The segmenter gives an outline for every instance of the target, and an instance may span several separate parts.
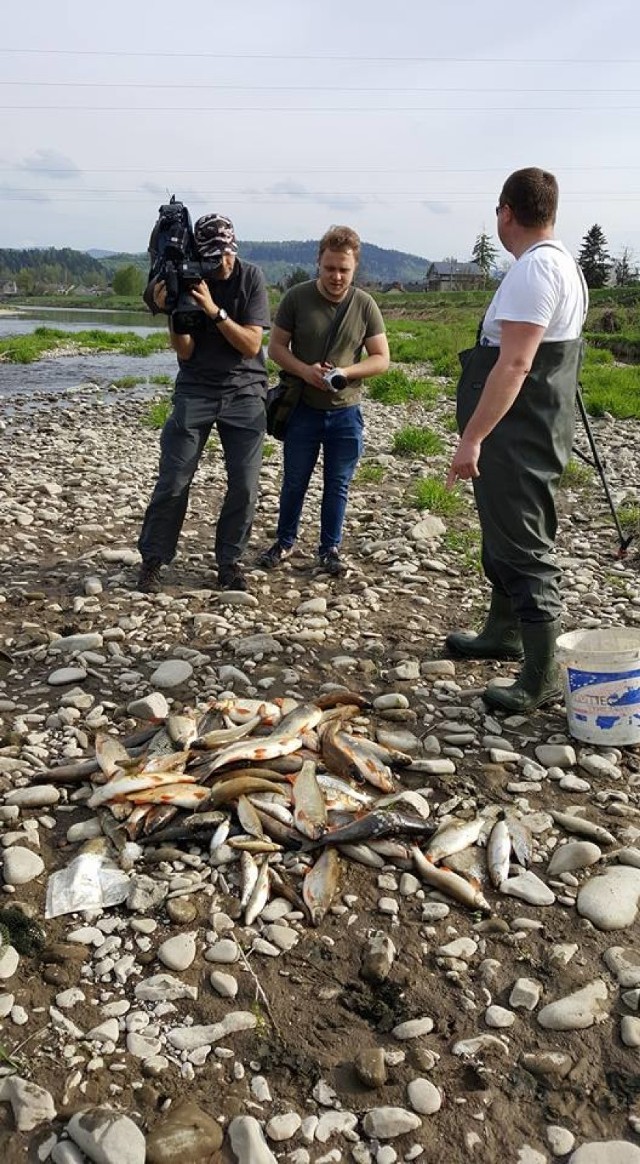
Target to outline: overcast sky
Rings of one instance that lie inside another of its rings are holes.
[[[63,246],[144,252],[159,204],[173,191],[189,205],[194,219],[209,210],[231,215],[241,240],[317,238],[332,222],[352,225],[366,241],[432,258],[468,258],[480,230],[495,234],[495,201],[505,175],[527,164],[555,171],[562,189],[557,233],[575,253],[586,230],[598,221],[615,255],[628,245],[640,260],[640,72],[640,7],[636,0],[538,0],[534,5],[472,0],[322,0],[238,0],[234,3],[115,0],[101,6],[69,0],[64,5],[32,0],[11,6],[0,54],[0,247]]]

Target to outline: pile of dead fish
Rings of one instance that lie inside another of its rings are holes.
[[[97,735],[94,760],[48,771],[46,779],[72,783],[90,778],[93,789],[85,805],[97,811],[103,830],[127,861],[180,858],[180,845],[207,847],[213,864],[223,849],[240,863],[239,893],[246,924],[251,924],[266,906],[271,888],[298,907],[311,924],[317,925],[328,910],[340,884],[340,855],[376,868],[390,862],[415,871],[427,885],[473,909],[490,912],[479,878],[449,867],[452,858],[478,843],[486,845],[486,867],[493,885],[499,889],[509,877],[512,848],[519,863],[527,866],[532,841],[516,818],[499,818],[490,812],[468,821],[444,816],[437,828],[429,818],[428,792],[403,787],[403,782],[420,770],[410,756],[373,740],[368,701],[356,693],[339,691],[302,705],[288,698],[268,703],[238,698],[212,701],[201,715],[189,709],[169,715],[162,725],[153,725],[122,743],[114,734]]]

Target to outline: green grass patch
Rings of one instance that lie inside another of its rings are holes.
[[[149,377],[149,383],[161,386],[167,386],[173,384],[173,377],[165,373],[158,373],[160,374],[155,374]]]
[[[437,399],[440,389],[439,385],[430,380],[418,379],[413,379],[400,369],[391,369],[386,372],[370,379],[367,383],[369,395],[374,401],[387,405],[401,404],[416,401],[423,403],[433,403]]]
[[[482,572],[481,555],[481,537],[479,529],[475,527],[467,529],[448,528],[443,536],[443,545],[458,556],[463,567],[478,573]]]
[[[444,483],[440,478],[424,477],[414,483],[409,494],[411,505],[419,510],[427,510],[432,513],[441,516],[451,516],[459,513],[464,509],[465,503],[461,494],[457,488],[447,490]]]
[[[354,478],[354,484],[358,486],[362,486],[370,484],[380,484],[383,480],[385,476],[385,467],[381,465],[370,462],[364,462],[359,465]]]
[[[443,439],[431,429],[409,425],[400,429],[395,433],[392,446],[392,452],[402,456],[423,455],[438,455],[444,452],[445,448]]]
[[[559,483],[559,487],[564,489],[588,486],[593,481],[593,469],[579,460],[571,459],[562,474]]]
[[[154,429],[162,429],[170,413],[172,406],[172,402],[170,397],[165,397],[158,400],[151,402],[142,417],[142,424],[146,427]]]
[[[623,503],[617,510],[620,523],[623,529],[635,532],[636,537],[640,532],[640,503]]]
[[[473,346],[477,325],[476,315],[460,312],[461,318],[454,317],[450,322],[442,323],[423,320],[391,320],[386,323],[392,361],[402,363],[429,363],[435,375],[457,377],[460,370],[458,355],[459,351]]]
[[[168,349],[168,336],[164,331],[144,337],[131,332],[108,332],[97,329],[76,332],[72,332],[40,326],[33,333],[24,336],[10,337],[0,341],[0,359],[13,363],[26,364],[34,362],[45,355],[66,349],[72,352],[80,350],[89,350],[99,352],[114,352],[136,357],[143,357]]]
[[[276,444],[272,442],[267,440],[263,446],[263,459],[270,459],[275,455],[277,448]]]
[[[126,376],[113,380],[113,386],[120,389],[127,389],[135,387],[139,383],[141,382],[141,378],[136,376]]]
[[[585,407],[592,416],[598,417],[608,413],[618,419],[640,418],[640,366],[627,365],[621,366],[588,362],[582,369],[581,378]]]

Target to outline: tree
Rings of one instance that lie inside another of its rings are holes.
[[[134,264],[129,266],[121,267],[115,272],[113,279],[113,292],[117,295],[129,297],[136,297],[141,294],[144,289],[146,281],[143,273]]]
[[[490,278],[492,268],[498,256],[498,251],[491,241],[491,236],[483,229],[476,239],[472,252],[472,259],[482,271],[485,283]]]
[[[616,259],[614,265],[616,286],[625,286],[638,283],[640,277],[637,264],[634,261],[633,251],[626,245],[622,251],[621,255]]]
[[[578,259],[578,263],[582,269],[588,288],[599,288],[605,285],[612,264],[607,242],[601,227],[595,223],[587,232],[584,237]]]
[[[286,290],[298,284],[309,281],[310,275],[308,271],[300,266],[298,266],[285,277],[283,284],[283,289]]]

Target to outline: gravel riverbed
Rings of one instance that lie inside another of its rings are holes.
[[[444,391],[435,408],[365,404],[368,465],[380,466],[382,480],[359,479],[352,490],[344,548],[351,567],[336,581],[313,569],[320,484],[311,487],[300,546],[279,572],[249,571],[250,592],[228,596],[216,591],[211,528],[221,493],[220,453],[214,441],[198,472],[179,552],[157,597],[135,592],[137,532],[157,467],[158,434],[141,423],[147,405],[126,392],[108,393],[87,385],[53,399],[45,391],[8,398],[0,429],[0,841],[3,870],[0,928],[0,1144],[7,1164],[27,1159],[66,1164],[171,1164],[186,1160],[238,1164],[392,1164],[396,1161],[615,1164],[640,1163],[640,946],[636,919],[640,898],[640,749],[583,745],[569,738],[562,704],[526,718],[489,715],[479,695],[490,675],[513,673],[511,665],[455,662],[443,657],[444,635],[455,626],[477,626],[488,595],[477,565],[474,510],[468,493],[460,515],[437,518],[410,508],[410,489],[425,473],[443,478],[449,456],[413,460],[391,454],[393,433],[405,424],[428,424],[453,448],[452,401]],[[413,755],[414,765],[398,782],[427,798],[431,816],[495,820],[504,811],[520,822],[532,846],[530,869],[515,868],[501,893],[488,881],[483,840],[451,859],[451,868],[478,878],[492,912],[473,912],[428,886],[405,855],[387,856],[375,868],[341,858],[339,891],[319,927],[311,929],[289,900],[275,896],[249,927],[238,909],[234,850],[215,858],[193,843],[156,864],[131,861],[126,902],[45,918],[48,878],[101,838],[100,821],[86,804],[92,786],[36,782],[50,767],[93,758],[96,732],[126,737],[170,709],[200,708],[224,693],[247,698],[308,700],[341,684],[371,698],[368,733]],[[634,545],[623,562],[598,479],[562,491],[558,556],[564,568],[565,629],[640,625],[640,562]],[[616,500],[640,501],[638,424],[604,419],[593,425]],[[274,536],[281,450],[264,459],[261,496],[248,562]]]

